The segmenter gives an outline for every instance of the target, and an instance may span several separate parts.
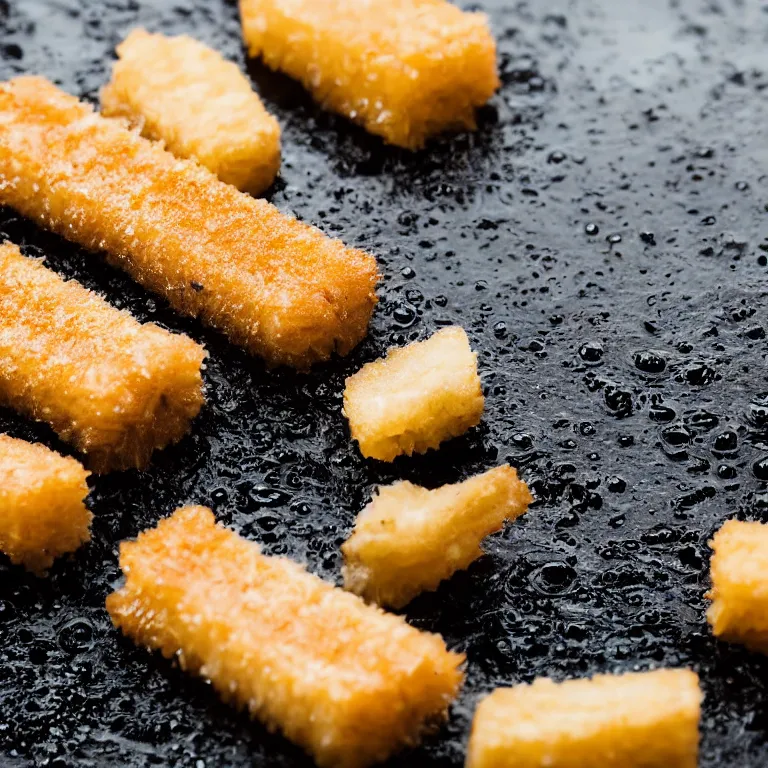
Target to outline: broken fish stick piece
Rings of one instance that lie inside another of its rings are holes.
[[[465,331],[460,326],[441,329],[426,341],[413,343],[403,348],[390,349],[385,358],[367,364],[359,371],[347,379],[344,394],[344,412],[349,421],[351,434],[365,457],[389,461],[402,454],[423,453],[431,448],[437,448],[443,441],[460,435],[479,423],[484,409],[484,400],[477,368],[477,356],[472,351]]]
[[[458,483],[429,490],[406,481],[379,488],[372,502],[358,515],[352,535],[342,546],[345,562],[343,571],[345,588],[383,606],[401,608],[421,592],[435,590],[441,581],[466,568],[484,553],[480,544],[486,536],[501,529],[506,520],[514,520],[525,512],[533,499],[525,483],[518,479],[516,471],[508,466],[502,466]]]
[[[327,583],[285,558],[264,556],[257,545],[216,524],[210,509],[187,506],[120,547],[120,561],[126,584],[107,598],[107,608],[115,625],[136,642],[161,651],[168,658],[176,656],[183,667],[208,679],[223,697],[249,709],[251,714],[308,751],[323,768],[362,768],[383,759],[404,746],[415,744],[425,729],[443,719],[462,682],[463,656],[448,651],[441,637],[416,630],[400,618],[365,604],[361,599]]]
[[[0,551],[6,554],[13,563],[24,566],[35,573],[42,573],[51,566],[55,558],[75,550],[90,539],[90,525],[92,517],[84,502],[88,492],[86,480],[89,474],[77,460],[62,456],[40,444],[35,444],[0,434]]]
[[[122,268],[146,288],[164,296],[178,312],[199,317],[272,365],[285,364],[303,368],[336,352],[344,355],[365,336],[375,301],[374,289],[379,275],[374,258],[327,236],[221,181],[194,161],[178,159],[158,145],[125,128],[122,121],[104,118],[40,77],[21,77],[0,85],[0,204],[5,204],[84,247],[106,251],[112,263]]]
[[[717,532],[710,543],[713,553],[710,564],[711,589],[707,596],[712,602],[707,612],[707,618],[715,636],[724,641],[742,644],[755,651],[768,654],[768,525],[757,522],[745,522],[729,519]]]
[[[545,678],[510,688],[496,690],[480,702],[475,715],[469,743],[466,768],[585,768],[590,765],[605,768],[697,768],[701,695],[697,674],[687,670],[658,670],[620,675],[598,675],[591,679],[569,680],[559,684]]]
[[[169,37],[136,28],[117,48],[118,60],[114,65],[111,80],[101,93],[101,112],[106,116],[122,116],[138,127],[146,138],[163,141],[168,150],[179,157],[195,158],[223,181],[251,194],[261,194],[271,185],[281,165],[280,128],[276,119],[266,111],[260,99],[238,67],[204,44],[187,36]]]
[[[88,466],[96,472],[145,467],[153,451],[181,440],[203,404],[201,368],[206,353],[202,347],[184,335],[173,334],[153,324],[140,325],[128,312],[119,311],[75,281],[66,281],[37,260],[23,256],[17,246],[7,243],[0,245],[0,402],[27,416],[48,423],[61,438],[88,456]]]
[[[301,81],[323,107],[341,113],[390,143],[412,149],[421,148],[429,137],[448,130],[476,129],[475,110],[486,103],[500,85],[496,63],[496,46],[484,14],[463,12],[445,0],[325,0],[240,0],[243,35],[251,56],[260,56],[270,68],[282,71]]]

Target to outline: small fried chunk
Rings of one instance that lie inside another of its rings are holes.
[[[569,680],[559,684],[545,678],[510,688],[496,690],[479,703],[473,723],[466,764],[468,768],[595,768],[697,768],[701,695],[697,674],[687,670],[659,670],[621,675],[598,675],[591,679]]]
[[[0,245],[0,402],[27,416],[48,423],[62,439],[86,454],[89,467],[97,472],[145,467],[154,451],[179,441],[186,433],[203,404],[201,367],[206,354],[204,348],[184,335],[173,334],[153,324],[140,325],[128,312],[119,311],[75,281],[66,281],[37,260],[23,256],[17,246],[7,243]]]
[[[42,573],[51,566],[55,558],[75,550],[90,539],[90,526],[92,515],[83,503],[88,491],[86,480],[89,474],[76,460],[62,456],[40,444],[34,444],[5,435],[0,435],[0,551],[8,555],[13,563],[22,565],[36,573]]]
[[[111,262],[123,269],[145,287],[165,297],[178,312],[197,317],[227,334],[231,340],[274,365],[284,364],[304,368],[335,353],[347,354],[365,335],[376,298],[377,267],[373,256],[349,247],[221,181],[195,161],[180,159],[125,127],[121,121],[105,118],[42,78],[25,76],[0,84],[0,202],[84,247],[106,252]]]
[[[712,589],[706,596],[713,601],[707,612],[707,618],[715,636],[727,642],[740,643],[755,651],[768,654],[768,525],[757,522],[743,522],[729,519],[717,532],[710,543],[713,552],[710,567]]]
[[[488,101],[500,84],[496,64],[496,46],[484,14],[465,12],[443,0],[255,0],[239,0],[244,38],[251,56],[261,56],[268,66],[300,80],[324,108],[341,113],[390,143],[412,149],[421,148],[429,137],[447,130],[476,129],[475,110]]]
[[[389,350],[385,358],[365,365],[360,371],[347,379],[344,395],[344,412],[348,419],[352,436],[359,444],[362,455],[389,462],[401,454],[423,453],[450,438],[458,436],[479,423],[485,405],[477,368],[477,356],[472,351],[465,331],[459,327],[450,327],[438,331],[428,340]]]
[[[139,127],[145,137],[162,141],[173,154],[185,158],[195,158],[223,181],[253,194],[260,194],[272,184],[280,166],[280,128],[276,119],[268,113],[247,79],[235,64],[227,61],[215,50],[187,36],[169,37],[137,28],[117,47],[118,61],[114,64],[111,81],[101,93],[101,112],[106,116],[123,116]]]
[[[508,466],[502,466],[459,483],[430,490],[405,482],[379,488],[377,496],[358,516],[353,533],[342,547],[345,559],[344,576],[345,588],[383,606],[401,608],[421,592],[436,589],[438,584],[482,556],[481,542],[487,535],[501,529],[505,520],[513,520],[525,512],[532,499],[526,484],[518,479],[516,471]]]
[[[138,643],[160,651],[168,658],[176,656],[183,667],[208,679],[224,698],[249,709],[251,714],[307,750],[323,768],[362,768],[384,759],[402,747],[416,743],[427,727],[443,719],[461,683],[463,656],[448,651],[441,637],[418,631],[401,619],[366,604],[358,597],[330,585],[285,558],[262,556],[257,545],[216,524],[210,509],[187,506],[120,548],[120,563],[126,577],[125,585],[107,598],[107,608],[116,626]]]

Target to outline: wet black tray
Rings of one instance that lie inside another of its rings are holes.
[[[185,442],[157,456],[149,472],[108,476],[93,482],[94,542],[42,582],[0,561],[0,764],[12,766],[309,766],[300,752],[219,703],[210,688],[120,638],[103,610],[104,599],[118,575],[116,545],[187,501],[209,504],[220,519],[275,553],[288,554],[330,580],[340,577],[339,546],[374,484],[401,478],[436,486],[507,460],[519,468],[539,499],[528,515],[490,543],[490,556],[407,608],[408,619],[468,653],[468,682],[449,725],[420,750],[391,762],[398,766],[459,766],[476,697],[500,683],[662,665],[691,665],[701,671],[705,692],[702,766],[763,767],[768,753],[768,667],[763,659],[712,641],[704,618],[709,536],[728,517],[768,518],[768,308],[768,7],[764,0],[550,0],[486,4],[499,42],[504,87],[482,115],[479,133],[437,142],[418,156],[388,148],[341,119],[321,113],[296,84],[251,62],[247,69],[284,128],[284,171],[271,196],[276,205],[378,255],[385,280],[369,339],[347,359],[316,368],[309,376],[272,372],[193,322],[180,319],[118,272],[6,211],[0,211],[0,231],[143,319],[189,333],[209,346],[208,405]],[[465,326],[478,350],[489,406],[482,426],[435,454],[386,466],[364,461],[350,442],[340,410],[343,378],[390,345],[422,338],[448,322]],[[0,76],[42,72],[72,92],[92,98],[107,78],[113,47],[132,26],[195,35],[243,63],[236,6],[223,0],[0,0]],[[63,449],[50,432],[2,411],[0,429]]]

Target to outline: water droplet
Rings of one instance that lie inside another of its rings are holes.
[[[666,360],[659,353],[652,351],[641,351],[634,354],[634,363],[636,368],[644,373],[653,374],[660,374],[666,369]]]
[[[64,651],[72,655],[89,650],[93,644],[93,626],[88,620],[81,618],[76,618],[64,625],[58,632],[58,640],[59,644]]]
[[[567,595],[573,588],[577,578],[577,572],[566,563],[554,561],[541,566],[532,572],[529,576],[530,582],[536,591],[545,596]]]
[[[753,464],[753,472],[756,478],[762,481],[768,481],[768,457],[762,457]]]
[[[603,345],[599,342],[593,341],[583,343],[579,350],[579,354],[583,361],[592,364],[599,363],[604,353]]]

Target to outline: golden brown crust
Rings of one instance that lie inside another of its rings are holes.
[[[342,547],[345,559],[344,574],[345,588],[383,606],[401,608],[421,592],[436,589],[440,582],[468,566],[483,554],[481,543],[486,536],[501,529],[505,521],[515,519],[524,513],[533,499],[525,483],[518,479],[516,471],[508,466],[501,466],[460,483],[429,490],[404,481],[380,488],[371,503],[358,515],[353,533]]]
[[[138,541],[121,544],[120,563],[126,577],[125,585],[107,599],[107,607],[116,626],[139,643],[161,651],[167,657],[177,656],[182,666],[209,679],[223,697],[249,709],[252,714],[309,751],[321,767],[359,768],[384,759],[403,746],[416,743],[429,722],[443,718],[461,683],[463,657],[448,651],[440,637],[417,631],[400,618],[365,604],[357,597],[322,581],[287,559],[262,556],[257,545],[216,524],[210,509],[188,506],[139,536]]]
[[[658,670],[620,675],[598,675],[591,679],[569,680],[559,684],[542,677],[531,684],[498,689],[481,701],[475,714],[465,768],[543,768],[593,768],[697,768],[701,695],[697,674],[687,670]]]
[[[707,617],[715,636],[725,641],[742,644],[755,651],[768,653],[768,525],[757,522],[745,522],[729,519],[717,532],[710,543],[713,553],[710,564],[712,589],[707,596],[712,602],[707,612]]]
[[[0,201],[73,241],[91,249],[106,251],[112,263],[128,271],[141,284],[164,297],[180,312],[200,318],[273,365],[285,364],[303,368],[334,353],[347,354],[364,336],[376,300],[374,290],[379,274],[371,255],[348,247],[285,215],[269,203],[246,196],[192,161],[182,160],[124,127],[119,120],[103,118],[41,77],[21,77],[0,85]]]
[[[465,331],[460,326],[441,329],[426,341],[413,343],[403,348],[391,348],[385,357],[368,364],[345,381],[344,412],[348,419],[352,438],[357,440],[364,456],[390,462],[399,455],[410,455],[436,448],[444,441],[462,434],[480,422],[484,407],[484,398],[477,369],[477,356],[472,351]]]
[[[0,434],[0,551],[9,556],[12,562],[23,565],[34,572],[41,573],[48,569],[58,556],[71,552],[90,539],[90,524],[92,516],[84,504],[88,491],[86,480],[89,474],[75,459],[61,456],[40,444],[33,444]]]
[[[187,433],[191,422],[203,404],[201,368],[205,355],[204,349],[186,336],[170,333],[152,324],[141,325],[126,312],[121,312],[74,281],[65,281],[38,261],[23,256],[16,245],[6,243],[0,246],[0,402],[30,417],[46,422],[65,440],[87,455],[89,466],[97,472],[146,466],[153,451],[178,441]]]
[[[251,56],[261,56],[270,68],[281,70],[301,81],[319,103],[352,119],[390,143],[412,149],[421,148],[430,136],[448,130],[475,129],[475,109],[487,102],[499,85],[496,63],[496,47],[484,14],[466,13],[444,0],[310,0],[240,0],[243,34]]]
[[[276,119],[266,111],[260,99],[238,67],[204,44],[187,36],[169,37],[136,29],[117,47],[118,59],[114,64],[111,80],[101,92],[101,110],[103,115],[126,117],[148,138],[162,141],[171,153],[184,158],[195,158],[223,181],[253,194],[260,194],[271,185],[280,167],[280,128]]]

